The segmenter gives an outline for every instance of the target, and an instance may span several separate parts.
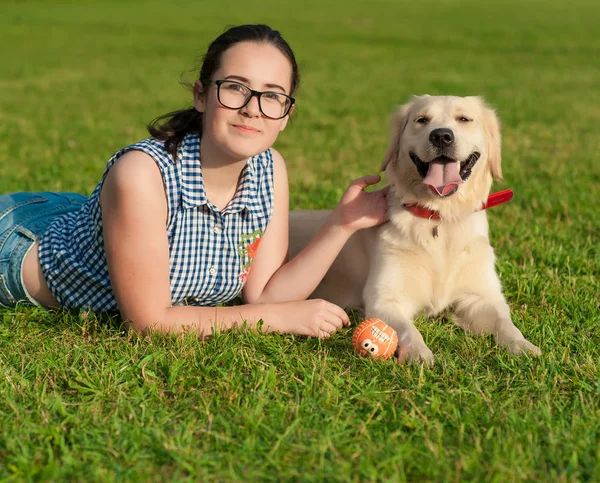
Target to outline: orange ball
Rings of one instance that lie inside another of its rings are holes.
[[[360,355],[369,357],[386,359],[393,355],[398,345],[398,337],[396,331],[381,320],[376,318],[370,318],[360,323],[354,332],[352,341],[355,348]]]

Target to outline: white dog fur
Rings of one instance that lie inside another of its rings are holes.
[[[537,356],[541,351],[526,339],[512,321],[495,268],[495,256],[489,241],[486,211],[479,210],[487,199],[494,179],[501,179],[501,156],[499,123],[494,112],[479,97],[419,96],[399,108],[393,118],[391,140],[381,168],[385,170],[390,189],[388,197],[390,221],[378,227],[359,231],[350,239],[313,295],[343,306],[364,309],[366,317],[378,317],[397,330],[399,339],[398,358],[400,362],[411,360],[433,363],[433,354],[412,322],[422,312],[433,316],[448,308],[454,311],[453,321],[468,332],[478,334],[493,334],[498,344],[505,346],[514,354],[530,353]],[[476,152],[481,153],[468,178],[461,182],[453,195],[442,197],[425,184],[410,153],[428,166],[442,152],[431,143],[431,132],[436,129],[450,129],[454,137],[450,151],[458,166]],[[294,256],[310,240],[327,216],[327,211],[295,211],[290,216],[290,257]],[[413,202],[440,213],[440,220],[435,221],[416,216],[405,208],[405,204]]]

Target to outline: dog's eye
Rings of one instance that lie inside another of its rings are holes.
[[[461,116],[456,119],[460,122],[466,123],[467,122],[471,122],[472,120],[464,116]]]
[[[423,124],[427,124],[429,122],[429,118],[425,116],[420,116],[422,117],[418,117],[415,121],[417,123]]]

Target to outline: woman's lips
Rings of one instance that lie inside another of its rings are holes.
[[[250,126],[240,125],[233,125],[234,128],[242,132],[249,133],[256,133],[260,132],[259,130]]]

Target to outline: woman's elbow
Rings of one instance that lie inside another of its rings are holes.
[[[268,302],[267,297],[268,299],[268,294],[263,291],[261,292],[248,290],[242,293],[242,299],[243,303],[252,305],[264,303]]]
[[[123,324],[126,329],[131,330],[139,335],[145,335],[153,329],[152,324],[150,324],[146,321],[138,318],[133,319],[129,318],[130,319],[123,319]],[[160,327],[160,323],[156,323],[153,328]]]
[[[243,295],[242,298],[242,302],[245,304],[252,305],[260,303],[259,299],[260,298],[255,295]]]
[[[140,335],[144,335],[150,332],[156,332],[167,333],[173,331],[168,329],[167,324],[165,324],[165,318],[164,314],[137,313],[133,314],[128,314],[126,315],[122,313],[122,317],[125,327],[135,332]]]

